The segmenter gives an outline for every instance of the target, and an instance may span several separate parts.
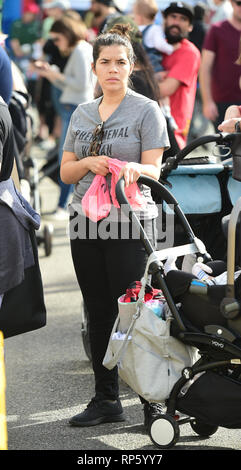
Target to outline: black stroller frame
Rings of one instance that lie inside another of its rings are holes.
[[[188,382],[199,374],[213,372],[224,375],[232,384],[241,383],[241,328],[237,329],[241,324],[241,307],[234,294],[235,236],[238,217],[241,212],[241,196],[237,201],[232,211],[229,223],[227,263],[228,281],[225,290],[225,296],[220,306],[220,314],[227,320],[227,327],[214,324],[206,325],[203,331],[185,321],[185,317],[176,305],[169,290],[163,274],[163,262],[170,253],[179,256],[189,253],[196,253],[196,256],[204,262],[210,259],[204,245],[195,235],[178,202],[164,184],[146,176],[141,175],[138,182],[147,186],[172,208],[176,216],[180,222],[189,240],[189,244],[163,250],[155,251],[148,238],[135,213],[132,211],[124,192],[125,184],[123,177],[116,186],[116,195],[120,205],[140,232],[140,237],[148,256],[152,256],[152,261],[149,268],[149,274],[155,277],[155,282],[163,293],[173,318],[173,327],[172,334],[186,344],[198,348],[199,358],[195,364],[190,367],[185,367],[180,378],[174,386],[166,403],[167,407],[166,412],[150,422],[149,434],[152,441],[158,448],[167,449],[171,447],[178,441],[180,433],[179,425],[189,422],[193,430],[200,436],[209,436],[215,433],[219,426],[230,428],[241,428],[241,416],[237,409],[238,418],[235,423],[230,422],[224,423],[222,417],[209,419],[208,413],[196,412],[192,410],[189,415],[188,405],[185,404],[185,394],[182,398],[182,389]],[[229,145],[238,134],[231,134],[224,136],[217,134],[198,139],[183,150],[177,157],[173,157],[162,166],[162,178],[166,177],[169,171],[194,148],[206,142],[218,142],[223,145]],[[176,410],[188,416],[180,419],[176,418]],[[195,292],[200,295],[205,294],[204,290]],[[193,383],[198,383],[198,378]]]
[[[20,91],[13,91],[9,106],[9,110],[12,118],[14,134],[14,150],[16,165],[20,182],[20,186],[25,180],[29,189],[28,194],[23,194],[28,200],[28,201],[39,214],[41,213],[39,187],[39,172],[37,164],[35,160],[31,155],[31,151],[33,132],[33,120],[29,110],[31,103],[31,99],[28,94]],[[53,227],[49,224],[41,226],[36,233],[37,243],[39,245],[43,244],[46,256],[50,255],[52,251],[52,237]]]
[[[41,214],[41,200],[39,188],[40,179],[39,176],[39,171],[37,163],[35,159],[30,156],[24,160],[24,166],[26,171],[28,175],[28,179],[30,186],[30,198],[31,198],[30,202],[36,211],[37,213]],[[52,252],[52,236],[54,230],[52,224],[48,223],[48,224],[44,223],[36,233],[37,241],[38,246],[43,244],[45,255],[49,257]]]

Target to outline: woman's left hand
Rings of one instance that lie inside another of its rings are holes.
[[[140,176],[142,172],[142,165],[141,165],[138,163],[133,162],[130,162],[125,165],[125,167],[124,165],[120,171],[119,175],[119,179],[122,177],[124,177],[126,185],[126,187],[127,187],[131,184],[137,181]]]

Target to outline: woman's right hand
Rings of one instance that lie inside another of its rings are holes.
[[[88,166],[88,169],[95,174],[101,175],[102,176],[106,176],[109,172],[109,162],[108,164],[109,157],[108,157],[104,155],[101,155],[97,156],[93,156],[87,157],[88,161],[89,162],[86,162]]]
[[[218,126],[218,130],[222,131],[220,132],[231,133],[236,132],[235,127],[236,122],[240,121],[240,118],[233,118],[225,120]]]

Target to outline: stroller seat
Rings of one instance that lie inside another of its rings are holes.
[[[241,347],[241,273],[234,281],[234,265],[236,270],[240,270],[241,260],[241,245],[240,241],[241,232],[240,228],[241,210],[241,198],[230,215],[223,217],[222,222],[222,228],[225,238],[228,239],[228,244],[227,263],[222,260],[208,262],[207,264],[212,270],[212,275],[215,277],[229,270],[229,277],[226,284],[220,285],[209,285],[196,278],[193,274],[182,271],[168,271],[166,278],[167,286],[176,304],[181,303],[180,313],[187,325],[187,329],[204,333],[213,334]],[[173,327],[173,333],[176,337],[175,327]]]
[[[211,324],[234,328],[234,319],[240,315],[241,317],[241,275],[236,279],[234,284],[235,292],[235,302],[230,303],[229,308],[225,309],[226,292],[228,287],[227,285],[208,285],[198,279],[192,274],[181,271],[170,271],[166,276],[166,280],[168,288],[175,302],[181,304],[181,311],[185,318],[195,327],[204,332],[206,326]],[[220,272],[226,271],[226,265],[223,261],[208,263],[209,267],[216,264]],[[236,333],[241,335],[241,325],[235,324]]]
[[[184,369],[181,377],[175,385],[167,401],[167,407],[166,414],[159,420],[154,421],[150,429],[150,436],[152,440],[158,447],[165,448],[171,447],[176,441],[176,435],[170,444],[166,447],[162,445],[165,420],[172,424],[178,438],[180,425],[189,422],[193,430],[201,436],[209,436],[215,433],[219,426],[231,429],[241,429],[241,415],[240,411],[241,401],[241,282],[241,274],[234,283],[235,298],[227,297],[229,285],[206,285],[195,278],[192,274],[180,271],[170,271],[165,278],[169,289],[175,296],[175,301],[180,302],[178,309],[186,330],[182,332],[174,317],[171,329],[171,334],[187,344],[198,348],[200,359],[192,367]],[[190,417],[179,421],[179,428],[175,427],[173,417],[180,412]],[[225,262],[216,262],[217,274],[226,267]],[[188,379],[190,386],[185,389]]]

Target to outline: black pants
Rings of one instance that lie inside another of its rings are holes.
[[[98,398],[116,399],[119,393],[118,382],[118,374],[117,367],[111,370],[105,368],[102,363],[107,347],[112,328],[118,312],[118,306],[117,301],[118,297],[124,294],[130,283],[137,280],[140,280],[144,273],[147,259],[147,254],[140,239],[104,239],[99,236],[95,239],[84,239],[76,238],[71,240],[71,249],[74,266],[78,282],[89,314],[90,328],[90,342],[92,358],[92,364],[95,377],[95,393]],[[145,228],[146,233],[151,242],[155,244],[155,221],[150,220]]]

